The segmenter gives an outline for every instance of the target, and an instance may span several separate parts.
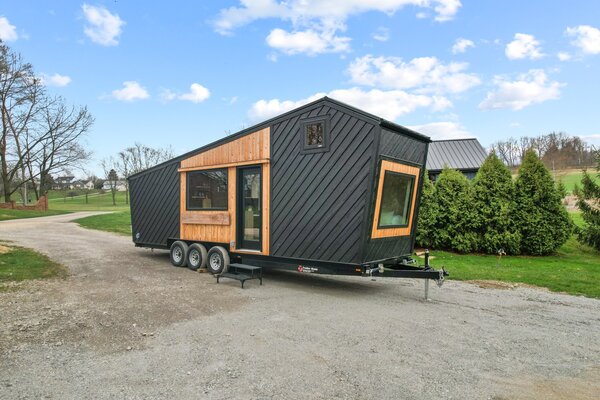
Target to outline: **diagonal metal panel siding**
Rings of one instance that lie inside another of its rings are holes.
[[[179,237],[179,177],[178,168],[180,163],[176,160],[159,168],[144,174],[136,176],[130,179],[130,201],[132,224],[133,239],[136,244],[163,246],[167,246],[167,239]],[[135,237],[139,232],[140,238]]]
[[[301,114],[275,124],[272,129],[271,194],[271,254],[275,256],[358,263],[360,258],[360,247],[364,213],[367,204],[370,170],[376,126],[354,114],[330,104],[321,103]],[[328,152],[302,154],[302,136],[300,130],[300,121],[304,118],[326,115],[330,116],[330,147]]]
[[[413,163],[422,166],[425,164],[427,153],[427,143],[423,141],[391,131],[386,129],[382,129],[380,134],[379,155]],[[413,226],[413,231],[410,236],[395,238],[372,239],[368,240],[365,251],[363,262],[379,260],[398,256],[409,255],[412,251],[413,242],[416,223]],[[374,215],[374,208],[372,205],[368,223],[372,223]],[[379,181],[377,176],[375,182]],[[415,212],[418,212],[418,206]]]

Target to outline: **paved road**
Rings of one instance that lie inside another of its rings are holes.
[[[233,280],[217,284],[212,276],[170,266],[166,253],[134,248],[129,238],[82,228],[69,221],[91,213],[81,213],[43,218],[0,222],[0,239],[36,249],[69,267],[69,278],[25,283],[14,291],[0,292],[0,399],[43,398],[68,399],[92,398],[325,399],[514,399],[592,399],[600,392],[600,301],[526,288],[505,290],[481,288],[471,284],[449,281],[440,289],[433,287],[430,302],[422,301],[422,281],[333,277],[282,272],[268,274],[262,288],[249,281],[243,291]]]

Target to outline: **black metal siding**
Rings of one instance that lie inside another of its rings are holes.
[[[179,238],[180,196],[180,188],[178,168],[180,162],[176,160],[164,165],[160,168],[132,177],[129,181],[132,227],[133,241],[137,244],[152,247],[166,247],[168,238]]]
[[[302,113],[273,125],[271,133],[271,254],[275,256],[355,263],[360,263],[360,258],[365,207],[367,206],[372,156],[375,152],[374,140],[378,126],[367,118],[328,102],[318,104]],[[300,122],[303,118],[330,116],[330,151],[302,155],[302,136],[300,132]]]
[[[416,165],[422,168],[420,181],[422,186],[422,176],[426,159],[428,142],[396,132],[386,129],[381,129],[378,154],[379,158],[386,157]],[[397,237],[377,239],[369,239],[366,245],[364,257],[362,262],[374,261],[397,256],[410,255],[413,249],[415,230],[416,230],[418,211],[418,202],[415,211],[415,220],[413,223],[413,230],[410,236]],[[377,184],[375,184],[371,199],[368,223],[370,228],[373,220],[375,204],[374,205],[377,189]],[[378,182],[379,176],[380,162],[378,162],[374,182]],[[417,198],[417,202],[420,198],[420,186]]]

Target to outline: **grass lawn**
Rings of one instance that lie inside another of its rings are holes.
[[[4,209],[0,209],[0,221],[16,219],[41,217],[48,216],[64,214],[68,213],[68,211],[60,210],[36,211],[37,210],[22,210]]]
[[[598,298],[600,298],[600,252],[581,244],[572,236],[567,243],[560,248],[556,255],[539,257],[527,256],[504,256],[499,262],[497,256],[467,254],[463,255],[448,252],[438,251],[433,252],[435,259],[431,263],[437,267],[445,267],[450,273],[450,279],[461,280],[493,280],[518,283],[523,283],[547,288],[553,291]]]
[[[7,288],[4,283],[14,281],[21,281],[31,279],[37,279],[55,277],[62,277],[66,276],[66,269],[61,265],[51,260],[45,256],[32,250],[16,246],[13,246],[7,243],[0,243],[0,291]]]
[[[86,217],[73,221],[86,228],[100,230],[117,233],[125,235],[131,235],[131,216],[129,211],[122,211],[120,212]]]
[[[557,171],[556,176],[556,180],[562,182],[565,186],[566,192],[572,193],[576,183],[580,188],[581,186],[582,171],[578,169],[572,170],[565,170]],[[595,177],[596,181],[600,181],[600,178],[597,177],[597,171],[592,168],[588,168],[588,173],[593,177]]]
[[[125,203],[125,192],[116,192],[116,206],[112,204],[112,197],[110,192],[102,193],[92,193],[88,195],[88,204],[85,200],[85,195],[79,194],[77,196],[64,198],[62,192],[50,191],[49,194],[49,209],[54,210],[79,211],[124,211],[129,210],[129,205]]]

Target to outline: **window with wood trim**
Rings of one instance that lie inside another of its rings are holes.
[[[216,170],[194,171],[187,173],[187,210],[227,210],[228,206],[228,173],[227,169],[214,169]]]
[[[379,175],[377,186],[377,192],[371,232],[371,238],[375,239],[379,238],[405,236],[410,235],[413,225],[414,213],[417,194],[417,190],[421,172],[421,168],[388,160],[381,160]]]

